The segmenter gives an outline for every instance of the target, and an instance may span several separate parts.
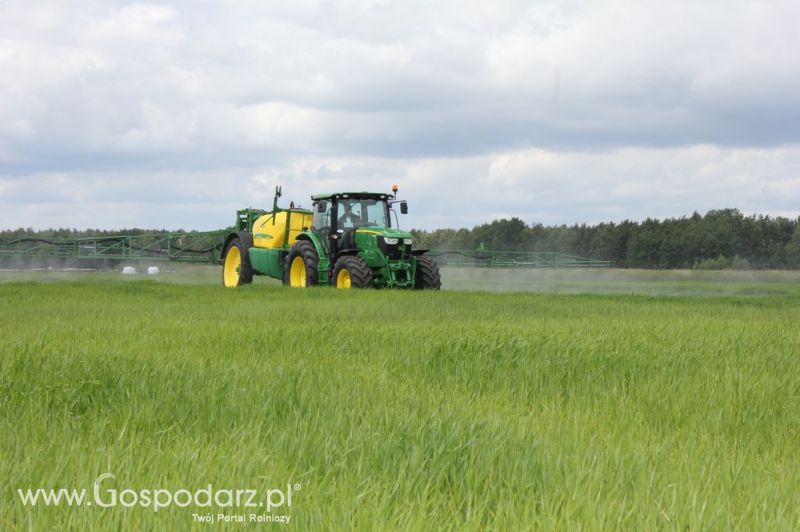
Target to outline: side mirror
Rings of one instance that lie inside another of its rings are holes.
[[[326,201],[322,200],[320,200],[317,204],[316,212],[320,213],[324,213],[326,211],[327,203]]]
[[[407,214],[408,212],[408,206],[406,201],[402,201],[400,204],[400,210],[401,214]]]

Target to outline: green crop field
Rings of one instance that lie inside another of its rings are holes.
[[[800,517],[800,280],[795,274],[689,274],[649,272],[482,272],[447,272],[445,283],[449,288],[515,290],[509,293],[450,290],[439,292],[292,290],[265,281],[233,291],[221,288],[216,269],[167,282],[99,273],[56,279],[50,275],[6,275],[0,283],[0,530],[180,529],[218,527],[220,514],[246,520],[234,527],[291,527],[299,530],[562,529],[798,529]],[[18,489],[86,489],[92,506],[23,504]],[[253,489],[263,506],[227,505],[230,492]],[[289,524],[248,522],[257,516],[289,516]],[[209,488],[223,503],[204,505],[197,491]],[[158,489],[172,504],[146,504]],[[94,482],[106,472],[115,475],[100,481],[100,501],[93,497]],[[196,498],[181,506],[181,489]]]

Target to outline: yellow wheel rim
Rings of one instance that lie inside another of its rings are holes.
[[[290,287],[306,287],[307,274],[305,262],[302,257],[298,256],[292,260],[290,271]]]
[[[240,272],[241,268],[241,255],[238,247],[232,246],[228,251],[225,258],[223,273],[223,279],[225,287],[235,287],[239,285]]]
[[[337,288],[347,288],[347,289],[351,288],[351,277],[348,270],[344,268],[339,271],[336,281],[337,284]]]

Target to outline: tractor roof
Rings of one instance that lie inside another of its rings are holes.
[[[389,193],[359,191],[361,192],[341,192],[313,195],[311,200],[315,201],[322,200],[345,199],[349,198],[360,199],[388,199],[393,196]]]

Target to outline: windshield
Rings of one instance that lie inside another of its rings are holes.
[[[385,201],[374,199],[340,199],[338,205],[338,227],[343,229],[369,227],[382,228],[389,227],[389,220],[387,214],[388,210]]]

